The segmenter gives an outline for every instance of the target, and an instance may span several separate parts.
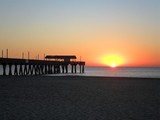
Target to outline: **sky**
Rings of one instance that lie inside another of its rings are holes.
[[[39,53],[39,55],[42,60],[45,54],[54,55],[76,55],[78,60],[82,59],[90,66],[99,66],[103,65],[110,66],[114,64],[118,66],[160,66],[160,0],[0,0],[0,50],[3,50],[5,55],[5,50],[9,49],[9,57],[21,58],[24,51],[26,59],[29,50],[31,58],[35,59]]]

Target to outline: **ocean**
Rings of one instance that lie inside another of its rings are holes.
[[[85,67],[85,73],[81,74],[79,74],[79,68],[77,68],[77,74],[73,74],[69,73],[68,74],[64,74],[61,75],[67,76],[77,76],[75,75],[80,76],[78,75],[85,76],[93,76],[110,77],[132,77],[149,78],[160,78],[160,67],[118,67],[114,68],[106,67],[87,67],[89,66]],[[51,74],[53,75],[48,75],[51,76],[62,76],[60,75],[62,74],[55,75]]]
[[[70,71],[71,73],[71,68],[69,65],[69,72],[68,74],[51,74],[46,76],[77,76],[81,75],[82,76],[95,76],[112,77],[133,77],[150,78],[160,78],[160,67],[118,67],[114,68],[106,67],[90,67],[86,66],[85,69],[85,73],[81,74],[79,72],[79,65],[77,68],[77,74],[71,74]],[[0,75],[2,75],[2,66],[0,66]]]
[[[84,76],[101,76],[116,77],[135,77],[150,78],[160,78],[160,67],[119,67],[115,68],[105,67],[86,67],[85,71]]]

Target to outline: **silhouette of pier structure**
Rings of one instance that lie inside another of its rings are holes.
[[[85,63],[84,61],[76,61],[76,56],[72,55],[71,56],[69,55],[64,56],[56,55],[47,55],[44,60],[39,60],[29,59],[25,59],[7,58],[0,58],[0,65],[2,65],[3,75],[39,75],[52,74],[69,73],[69,68],[68,70],[69,65],[71,66],[71,70],[70,73],[77,73],[77,66],[79,66],[79,73],[84,73],[84,69]]]

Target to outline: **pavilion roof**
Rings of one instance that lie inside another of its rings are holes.
[[[45,58],[48,59],[76,59],[76,56],[74,55],[46,55]]]

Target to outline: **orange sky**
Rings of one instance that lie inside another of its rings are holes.
[[[75,1],[69,0],[69,2],[63,1],[39,1],[24,1],[16,0],[13,2],[9,2],[5,1],[0,1],[0,38],[0,49],[5,51],[8,47],[10,57],[16,57],[21,58],[23,51],[27,59],[27,52],[30,51],[30,58],[35,58],[38,54],[42,60],[45,54],[68,55],[76,55],[79,61],[81,55],[82,60],[86,61],[87,65],[94,66],[105,65],[110,66],[114,61],[117,66],[160,66],[160,26],[159,22],[160,18],[160,2],[155,0],[151,1],[130,2],[126,0],[116,0],[112,2],[100,0],[96,1],[89,0],[85,1]]]

